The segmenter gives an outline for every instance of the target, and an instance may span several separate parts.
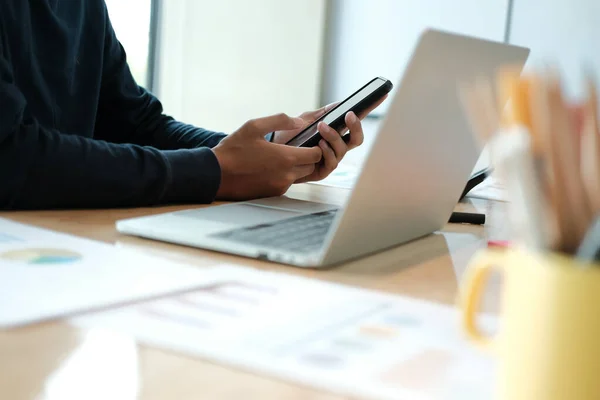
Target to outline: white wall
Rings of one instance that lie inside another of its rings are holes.
[[[531,47],[531,55],[526,68],[539,67],[549,62],[560,66],[565,83],[565,89],[570,97],[582,95],[582,77],[583,66],[589,65],[596,75],[600,74],[600,1],[596,0],[515,0],[513,13],[512,28],[510,32],[510,43]]]
[[[167,112],[184,121],[210,129],[231,132],[248,119],[280,112],[296,114],[319,106],[325,14],[325,0],[163,0],[162,4],[157,93],[163,102]]]
[[[332,0],[329,20],[323,100],[329,102],[342,99],[373,77],[381,75],[395,82],[399,79],[420,32],[427,26],[499,41],[504,39],[507,0]]]
[[[156,89],[169,113],[186,121],[217,130],[231,131],[249,118],[282,111],[292,114],[343,98],[373,76],[380,74],[397,82],[420,32],[426,27],[434,27],[501,41],[504,34],[508,0],[220,0],[163,0],[161,39]],[[596,43],[600,35],[600,0],[514,0],[512,27],[510,34],[511,43],[532,47],[529,66],[539,65],[546,60],[557,62],[565,72],[569,93],[579,94],[582,63],[587,61],[600,73],[600,51]],[[324,12],[329,2],[329,13]]]

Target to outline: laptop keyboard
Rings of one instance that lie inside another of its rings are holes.
[[[320,249],[323,244],[329,229],[338,210],[327,211],[309,214],[282,220],[266,224],[260,224],[219,233],[211,236],[239,242],[281,250],[296,253],[311,253]]]

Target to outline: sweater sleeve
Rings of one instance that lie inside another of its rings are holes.
[[[220,183],[220,167],[214,154],[210,148],[201,148],[163,151],[134,144],[115,144],[51,130],[42,127],[31,112],[24,96],[15,84],[10,64],[3,56],[2,46],[0,41],[0,209],[65,208],[94,208],[150,205],[162,203],[193,202],[205,203],[213,201]],[[198,145],[210,143],[210,135],[199,135]],[[160,119],[161,123],[154,122],[155,126],[170,126],[169,119]],[[171,129],[175,132],[180,132],[184,129]]]
[[[103,72],[95,135],[99,138],[115,143],[131,143],[147,146],[151,146],[163,150],[188,149],[200,147],[215,147],[225,135],[182,123],[163,113],[163,107],[159,100],[147,90],[137,84],[131,73],[127,61],[126,52],[117,38],[105,7],[105,38]]]

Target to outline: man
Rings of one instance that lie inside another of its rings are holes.
[[[283,194],[294,183],[323,179],[332,171],[348,150],[361,144],[363,135],[360,119],[350,113],[345,119],[352,137],[347,146],[338,133],[321,123],[320,130],[324,139],[316,148],[296,148],[283,145],[305,126],[328,110],[323,109],[294,118],[281,114],[249,121],[229,136],[180,123],[163,114],[160,101],[135,83],[128,67],[125,53],[114,32],[103,0],[0,0],[0,209],[15,209],[140,206],[173,203],[210,203],[216,198],[238,200]]]

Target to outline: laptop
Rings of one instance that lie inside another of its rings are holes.
[[[283,196],[166,213],[117,221],[116,228],[120,233],[301,267],[323,268],[385,250],[428,235],[439,230],[447,223],[478,160],[481,150],[472,132],[459,98],[458,83],[479,76],[493,79],[499,67],[507,64],[524,66],[529,54],[529,49],[428,28],[420,35],[398,85],[386,101],[391,102],[347,200],[343,206],[299,200]]]

